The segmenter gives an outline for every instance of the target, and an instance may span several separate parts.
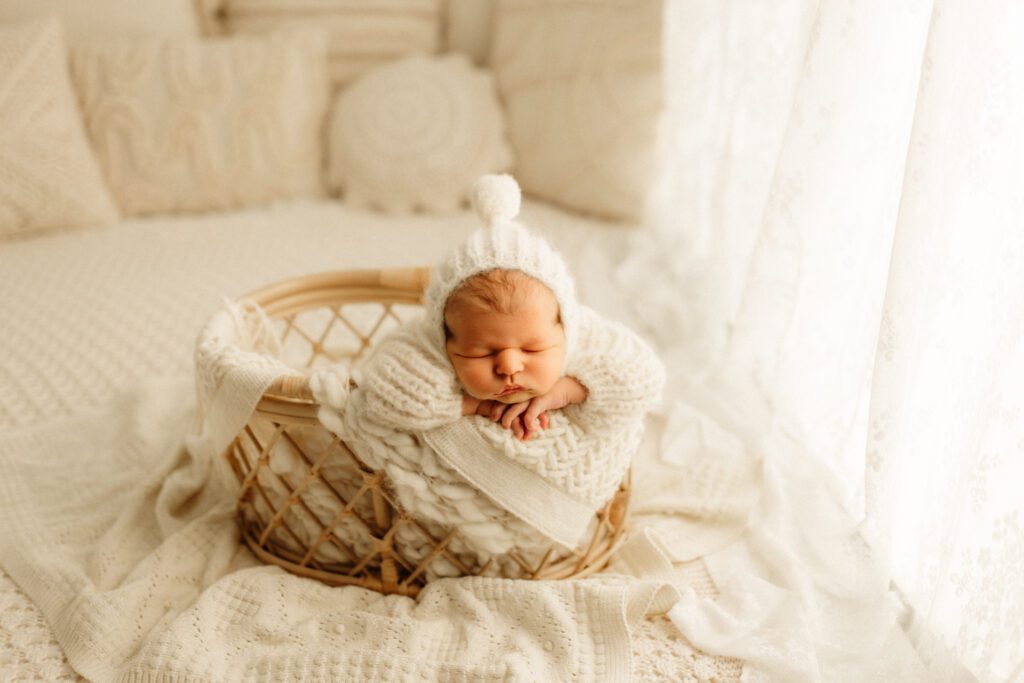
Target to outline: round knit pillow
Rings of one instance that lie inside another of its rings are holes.
[[[453,54],[440,57],[414,56],[373,69],[339,94],[330,120],[328,182],[333,189],[341,192],[347,203],[395,212],[457,210],[466,202],[469,189],[480,174],[508,170],[513,158],[505,139],[503,114],[495,94],[492,78],[487,72],[474,68],[464,56]]]

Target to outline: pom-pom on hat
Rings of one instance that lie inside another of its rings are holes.
[[[577,307],[574,282],[562,257],[542,238],[532,233],[514,219],[518,214],[521,202],[520,187],[510,175],[484,175],[475,182],[472,195],[472,204],[485,226],[474,233],[432,270],[425,296],[427,330],[440,352],[445,354],[444,309],[451,294],[468,278],[493,269],[518,270],[546,285],[556,298],[566,340],[566,361],[572,356],[577,336]]]
[[[521,190],[514,178],[507,174],[481,176],[474,185],[471,201],[474,209],[486,226],[511,222],[518,215],[521,204]]]

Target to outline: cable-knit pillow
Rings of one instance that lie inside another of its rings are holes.
[[[321,33],[281,32],[267,36],[204,40],[176,39],[137,41],[127,40],[72,49],[72,73],[91,140],[109,185],[123,212],[130,215],[225,210],[279,199],[322,196],[322,131],[328,96],[324,37]]]
[[[495,20],[496,33],[490,61],[508,120],[509,138],[518,161],[514,172],[524,191],[575,210],[617,220],[639,220],[656,174],[656,136],[663,100],[661,57],[663,0],[499,0]]]
[[[0,28],[0,238],[41,232],[50,229],[113,222],[118,216],[86,138],[67,72],[65,48],[60,25],[56,19],[36,20]]]
[[[489,73],[472,66],[464,55],[454,54],[441,57],[411,57],[370,71],[339,94],[331,118],[329,133],[329,183],[333,189],[340,190],[347,202],[400,213],[413,210],[454,211],[464,204],[474,180],[483,174],[508,170],[512,156],[505,141],[503,116]]]

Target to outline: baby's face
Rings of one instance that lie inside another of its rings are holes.
[[[457,301],[450,303],[445,312],[445,320],[451,335],[447,342],[446,349],[462,387],[469,395],[482,400],[495,400],[505,403],[515,403],[548,393],[560,377],[565,356],[565,335],[559,317],[558,303],[551,291],[539,283],[518,295],[509,313],[499,313],[476,301]]]

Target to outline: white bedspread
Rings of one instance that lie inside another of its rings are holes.
[[[391,218],[349,210],[337,203],[309,203],[227,215],[129,222],[108,230],[65,234],[0,247],[0,300],[4,301],[0,349],[0,562],[53,626],[53,636],[78,670],[98,680],[190,673],[215,680],[238,677],[244,666],[259,664],[252,677],[272,679],[310,652],[339,651],[337,613],[353,612],[352,599],[379,619],[388,617],[410,631],[375,650],[391,657],[404,641],[421,642],[420,659],[437,660],[437,618],[450,613],[450,629],[461,631],[454,602],[475,604],[492,588],[438,587],[428,609],[406,600],[377,598],[357,589],[330,590],[253,563],[246,550],[239,552],[227,497],[207,484],[208,464],[180,447],[193,418],[192,352],[195,335],[221,299],[282,278],[330,269],[430,264],[477,224],[472,216]],[[539,654],[508,645],[489,657],[503,673],[557,679],[575,673],[624,680],[631,665],[626,623],[635,623],[655,585],[633,581],[613,589],[600,582],[535,585],[542,591],[524,602],[538,605],[549,598],[560,617],[591,635],[565,632],[563,645],[576,653],[567,659],[551,638],[541,639]],[[573,262],[585,241],[622,242],[624,233],[537,205],[526,205],[523,219],[549,234]],[[53,643],[12,639],[0,657],[3,670],[43,681],[69,675],[66,663],[54,657]],[[735,519],[712,535],[689,534],[689,520],[668,531],[694,540],[692,557],[735,536],[741,528]],[[453,641],[446,661],[472,666],[470,651],[486,654],[476,643]],[[482,610],[493,616],[512,613],[510,600],[524,603],[520,588],[500,590],[506,608]],[[677,638],[652,653],[665,659],[692,651]],[[18,609],[8,613],[24,624],[30,611],[18,590],[8,592]],[[545,629],[511,629],[508,622],[491,631],[520,639]],[[340,649],[343,667],[363,667],[351,653],[368,649]],[[589,644],[605,621],[618,633]],[[314,605],[296,622],[295,609],[315,593]],[[640,609],[622,613],[622,596],[634,596]],[[658,671],[682,671],[684,662],[664,661]],[[415,618],[424,618],[431,628],[415,629]],[[287,592],[287,606],[270,598]],[[182,658],[202,643],[194,660]]]
[[[689,590],[658,552],[626,553],[616,570],[658,580],[610,579],[538,587],[537,624],[507,601],[529,599],[504,583],[442,583],[415,602],[374,596],[358,589],[328,589],[268,567],[255,567],[246,551],[238,551],[229,509],[206,477],[209,463],[181,448],[181,434],[191,424],[191,355],[195,334],[220,300],[284,277],[337,268],[419,265],[432,262],[476,225],[473,217],[390,218],[356,212],[333,203],[310,203],[221,216],[129,222],[105,231],[57,236],[0,246],[0,554],[1,565],[39,608],[74,668],[97,680],[160,680],[158,675],[273,680],[297,672],[384,672],[385,660],[410,669],[410,681],[449,665],[451,676],[563,678],[603,671],[607,680],[623,680],[631,665],[628,631],[668,579],[684,593],[671,618],[688,638],[710,653],[746,658],[748,680],[913,680],[916,670],[885,587],[871,582],[871,568],[821,472],[777,432],[768,413],[742,383],[712,378],[699,387],[676,373],[664,414],[653,419],[635,482],[636,528],[655,527],[664,539],[668,558],[679,564],[703,555],[723,595],[715,602],[706,592]],[[582,299],[600,311],[627,316],[630,293],[609,288],[605,261],[622,252],[630,234],[528,203],[521,218],[550,237],[580,276]],[[490,651],[472,638],[481,619],[495,636]],[[364,648],[361,634],[379,626],[387,636]],[[749,531],[736,542],[751,506],[757,504]],[[661,283],[667,299],[675,282]],[[487,660],[472,655],[503,652]]]

